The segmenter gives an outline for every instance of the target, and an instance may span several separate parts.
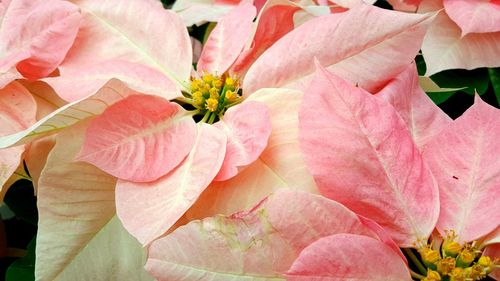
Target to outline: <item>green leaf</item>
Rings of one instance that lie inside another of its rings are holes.
[[[492,68],[488,69],[490,80],[493,87],[494,92],[498,103],[500,106],[500,68]]]
[[[483,94],[487,91],[490,79],[486,68],[478,68],[480,69],[468,70],[456,69],[443,71],[439,73],[435,74],[430,77],[436,84],[443,88],[460,88],[465,87],[462,91],[468,94],[473,95],[476,90],[479,95]]]
[[[419,76],[423,76],[425,74],[426,70],[426,64],[424,60],[422,55],[417,55],[415,59],[415,61],[418,73]]]
[[[5,195],[4,201],[12,212],[16,215],[17,218],[21,219],[30,223],[36,225],[38,220],[38,216],[36,204],[36,198],[34,195],[34,189],[31,181],[22,179],[15,182],[8,190]]]
[[[458,91],[452,91],[450,92],[427,92],[427,94],[431,99],[434,103],[438,105],[444,102],[450,98],[453,95]]]
[[[13,262],[7,270],[6,275],[6,281],[31,281],[35,279],[34,273],[35,265],[35,255],[36,237],[34,237],[29,244],[27,249],[27,253],[25,257],[19,259]]]

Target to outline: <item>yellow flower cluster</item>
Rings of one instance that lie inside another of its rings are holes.
[[[432,245],[426,245],[418,250],[423,263],[427,268],[427,276],[421,280],[426,281],[438,281],[442,280],[459,281],[480,280],[486,277],[498,264],[498,260],[492,260],[490,257],[482,255],[481,251],[475,247],[475,243],[466,243],[462,245],[455,240],[456,236],[453,231],[449,231],[441,246],[441,251],[433,249]]]
[[[217,115],[225,110],[232,105],[240,101],[241,97],[238,93],[238,81],[231,77],[223,79],[221,77],[210,74],[205,74],[200,78],[191,80],[191,93],[193,106],[200,110],[203,115],[207,111]]]

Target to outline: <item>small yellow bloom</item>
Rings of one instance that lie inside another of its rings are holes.
[[[470,247],[464,247],[464,248],[459,254],[457,258],[457,266],[463,267],[467,267],[468,266],[474,261],[475,257],[475,255],[473,251]]]
[[[455,267],[449,275],[450,279],[450,281],[465,281],[465,273],[464,269],[459,267]]]
[[[445,276],[451,273],[452,271],[455,267],[455,262],[456,264],[455,258],[449,257],[448,257],[438,261],[436,265],[437,265],[437,270],[441,275]]]
[[[217,110],[218,104],[218,100],[213,98],[210,98],[206,100],[206,104],[205,106],[209,111],[214,112]]]
[[[429,270],[428,269],[427,276],[423,279],[421,280],[426,281],[438,281],[442,280],[440,275],[437,271]]]

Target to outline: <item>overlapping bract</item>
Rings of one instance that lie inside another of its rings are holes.
[[[480,100],[463,116],[454,122],[432,104],[421,90],[412,61],[418,51],[428,26],[432,26],[423,47],[430,73],[449,68],[491,66],[497,55],[496,26],[485,17],[465,20],[453,13],[469,5],[482,11],[480,1],[444,1],[446,11],[439,13],[432,24],[433,14],[412,15],[383,10],[355,1],[317,1],[322,5],[335,4],[331,14],[315,19],[311,14],[298,19],[299,12],[311,12],[302,4],[276,0],[255,3],[217,2],[224,10],[200,57],[197,73],[192,68],[192,46],[181,18],[152,0],[114,1],[81,0],[40,3],[19,0],[0,2],[0,17],[8,21],[9,5],[20,5],[44,22],[44,16],[56,15],[33,31],[24,17],[20,26],[28,26],[27,42],[35,41],[28,50],[10,46],[2,64],[0,85],[7,85],[1,92],[20,86],[16,94],[24,96],[21,110],[31,114],[20,115],[10,96],[0,96],[7,109],[0,114],[2,124],[24,123],[0,135],[0,146],[6,147],[30,142],[48,134],[58,133],[56,147],[50,138],[35,143],[25,159],[39,181],[40,232],[38,236],[37,280],[88,278],[132,278],[127,271],[134,270],[134,280],[150,279],[142,269],[143,251],[134,238],[150,250],[146,269],[159,280],[175,280],[185,278],[307,280],[320,276],[338,280],[353,277],[377,280],[410,280],[406,261],[396,246],[411,247],[420,239],[426,239],[433,230],[456,229],[462,242],[488,235],[490,244],[498,242],[498,205],[493,201],[498,195],[498,153],[492,144],[498,138],[497,111]],[[240,79],[244,102],[228,109],[218,123],[196,125],[191,114],[174,101],[189,94],[189,79],[208,73]],[[36,106],[29,92],[13,81],[22,76],[31,79],[43,78],[68,104],[57,100],[51,114],[38,102],[37,122],[33,125]],[[0,161],[9,163],[7,177],[17,168],[23,150],[21,146],[7,148],[15,156],[0,151]],[[456,23],[459,27],[445,39],[434,37]],[[484,53],[468,61],[478,41],[483,43]],[[36,37],[46,28],[59,31],[56,37]],[[448,50],[440,61],[428,57],[442,48]],[[426,2],[404,0],[402,7],[415,7]],[[328,69],[316,72],[315,58]],[[29,117],[30,122],[13,122],[18,116]],[[78,275],[79,266],[96,269]],[[367,266],[362,259],[367,256],[376,261]],[[347,206],[318,195],[311,195],[318,192]],[[7,179],[0,169],[0,184]],[[487,250],[496,253],[496,243]],[[45,13],[49,4],[57,8]],[[19,35],[15,29],[6,37]]]

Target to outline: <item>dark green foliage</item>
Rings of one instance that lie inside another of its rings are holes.
[[[35,263],[35,252],[36,236],[29,244],[27,248],[27,253],[24,257],[14,261],[8,269],[6,273],[6,281],[29,281],[34,280],[35,276],[34,277]]]
[[[37,209],[36,206],[36,198],[34,195],[34,191],[33,186],[31,181],[22,179],[17,181],[10,187],[5,196],[4,201],[7,205],[13,211],[17,218],[24,220],[36,226],[38,219]]]

